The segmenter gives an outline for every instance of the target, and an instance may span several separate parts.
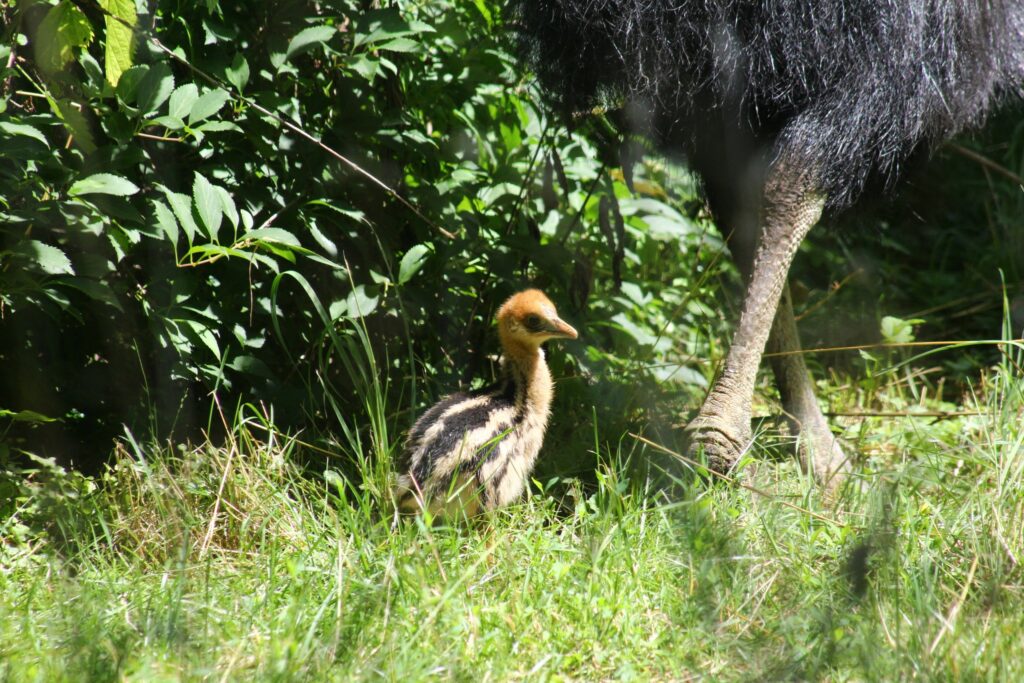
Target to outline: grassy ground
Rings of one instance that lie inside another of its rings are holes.
[[[707,485],[687,475],[686,467],[624,438],[618,453],[601,453],[596,487],[556,481],[513,508],[467,526],[443,527],[380,518],[383,471],[358,484],[296,466],[299,445],[274,436],[263,419],[237,419],[230,444],[185,449],[124,442],[104,479],[88,480],[41,465],[18,512],[0,528],[0,680],[265,680],[382,678],[400,680],[756,680],[788,678],[816,680],[1020,680],[1024,675],[1022,578],[1018,562],[1024,553],[1024,380],[1010,361],[992,372],[960,408],[976,414],[949,419],[894,417],[846,421],[864,459],[839,503],[828,507],[791,461],[752,463],[741,474],[769,496],[736,486]],[[902,412],[959,409],[927,400],[920,379],[906,372],[876,391],[874,406]]]

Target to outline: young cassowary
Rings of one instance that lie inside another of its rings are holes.
[[[400,512],[416,512],[428,508],[434,515],[474,514],[506,505],[522,494],[542,444],[553,395],[553,382],[540,345],[551,338],[577,338],[576,330],[560,319],[552,302],[539,290],[531,289],[515,294],[503,304],[496,315],[502,352],[502,377],[497,383],[476,391],[449,396],[432,407],[418,419],[410,431],[395,492],[396,505]]]
[[[618,107],[626,127],[655,141],[665,152],[681,154],[702,180],[707,201],[746,282],[745,296],[730,352],[699,413],[688,428],[692,453],[703,451],[714,469],[726,470],[751,443],[751,401],[761,357],[767,347],[785,411],[798,433],[802,461],[825,484],[835,484],[848,467],[846,454],[824,419],[802,358],[786,278],[797,247],[823,214],[848,208],[866,186],[889,185],[912,152],[932,147],[967,127],[977,125],[1000,99],[1019,94],[1024,80],[1024,2],[1017,0],[596,0],[509,0],[510,17],[522,54],[566,116],[598,106]]]

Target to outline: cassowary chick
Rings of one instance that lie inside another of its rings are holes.
[[[416,421],[409,434],[395,492],[396,505],[400,512],[412,513],[427,509],[433,514],[442,517],[460,513],[470,516],[508,504],[523,492],[542,444],[553,395],[553,382],[540,345],[549,339],[578,337],[576,330],[560,318],[552,302],[539,290],[531,289],[515,294],[502,305],[497,314],[498,331],[503,354],[501,362],[501,380],[480,390],[451,395],[433,406]]]

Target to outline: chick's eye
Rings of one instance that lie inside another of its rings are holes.
[[[535,330],[540,328],[541,324],[541,320],[539,316],[535,314],[533,314],[526,317],[525,321],[525,325],[529,328]]]

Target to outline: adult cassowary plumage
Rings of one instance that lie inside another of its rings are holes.
[[[525,60],[564,113],[571,114],[600,105],[620,107],[631,130],[648,135],[667,153],[681,153],[702,180],[708,204],[746,281],[746,294],[730,352],[698,415],[689,426],[692,451],[704,451],[712,468],[726,470],[750,444],[751,401],[758,367],[766,347],[774,353],[771,360],[784,408],[800,435],[802,461],[823,483],[836,483],[849,464],[820,409],[800,349],[786,278],[797,247],[825,211],[845,210],[858,198],[868,180],[891,184],[908,156],[980,123],[998,101],[1019,94],[1024,80],[1024,0],[509,0],[510,15]]]

